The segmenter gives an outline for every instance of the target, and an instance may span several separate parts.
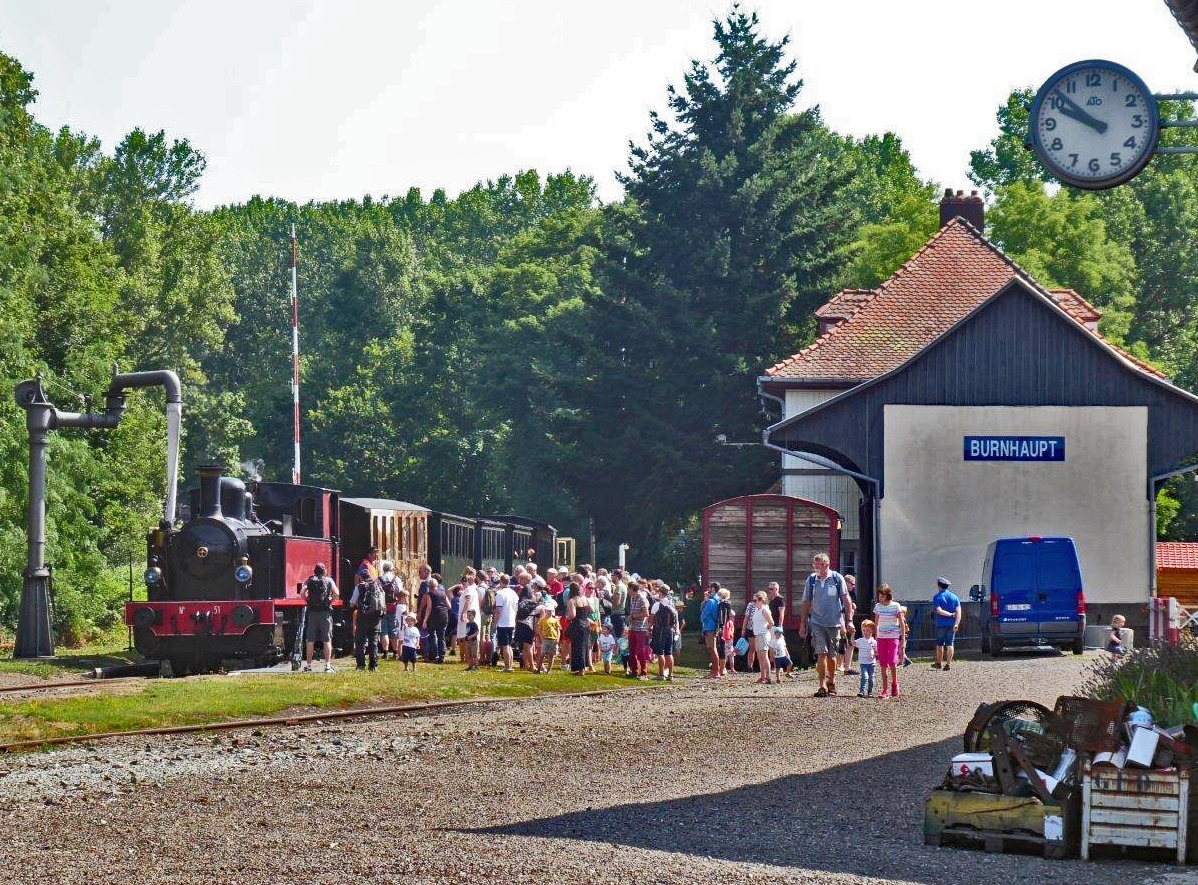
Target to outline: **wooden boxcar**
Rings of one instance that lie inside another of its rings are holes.
[[[408,588],[418,586],[418,567],[427,558],[429,509],[417,504],[387,499],[353,497],[341,499],[342,548],[344,557],[350,564],[346,583],[342,586],[343,592],[350,592],[356,567],[371,546],[378,546],[380,560],[390,560]]]
[[[702,511],[702,577],[705,586],[716,580],[731,591],[733,604],[739,616],[753,592],[764,589],[770,581],[777,581],[787,604],[787,627],[797,623],[805,580],[810,573],[813,554],[827,552],[835,565],[839,558],[840,518],[836,511],[818,503],[795,497],[775,494],[760,494],[733,498],[710,505]]]

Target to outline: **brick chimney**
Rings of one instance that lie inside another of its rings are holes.
[[[960,216],[970,223],[980,233],[984,233],[984,203],[977,190],[972,190],[969,196],[965,196],[964,191],[960,190],[954,191],[947,187],[940,205],[940,223],[943,228],[953,217]]]

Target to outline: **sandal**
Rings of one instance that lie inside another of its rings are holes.
[[[821,698],[828,697],[828,692],[825,688],[821,687],[814,693],[814,697]]]

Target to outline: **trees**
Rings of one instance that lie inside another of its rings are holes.
[[[622,178],[628,198],[606,210],[594,287],[581,294],[585,308],[579,325],[565,332],[575,358],[571,371],[551,381],[558,408],[552,418],[571,486],[603,535],[626,531],[637,548],[659,554],[663,530],[700,506],[735,490],[767,486],[774,478],[774,459],[763,449],[720,449],[713,443],[717,432],[748,436],[761,422],[754,381],[762,366],[790,352],[811,329],[810,313],[832,290],[861,217],[849,187],[856,167],[850,146],[827,130],[815,109],[795,114],[792,109],[801,88],[795,62],[786,60],[787,38],[772,43],[762,35],[757,16],[735,9],[713,24],[717,53],[711,67],[694,61],[679,87],[668,90],[671,121],[652,113],[646,144],[630,146],[629,170]]]

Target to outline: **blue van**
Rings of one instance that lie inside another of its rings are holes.
[[[997,656],[1007,647],[1051,645],[1082,654],[1086,621],[1085,598],[1080,565],[1073,540],[1067,537],[1000,538],[988,546],[983,566],[982,583],[971,588],[971,599],[982,602],[980,614],[983,652]]]

